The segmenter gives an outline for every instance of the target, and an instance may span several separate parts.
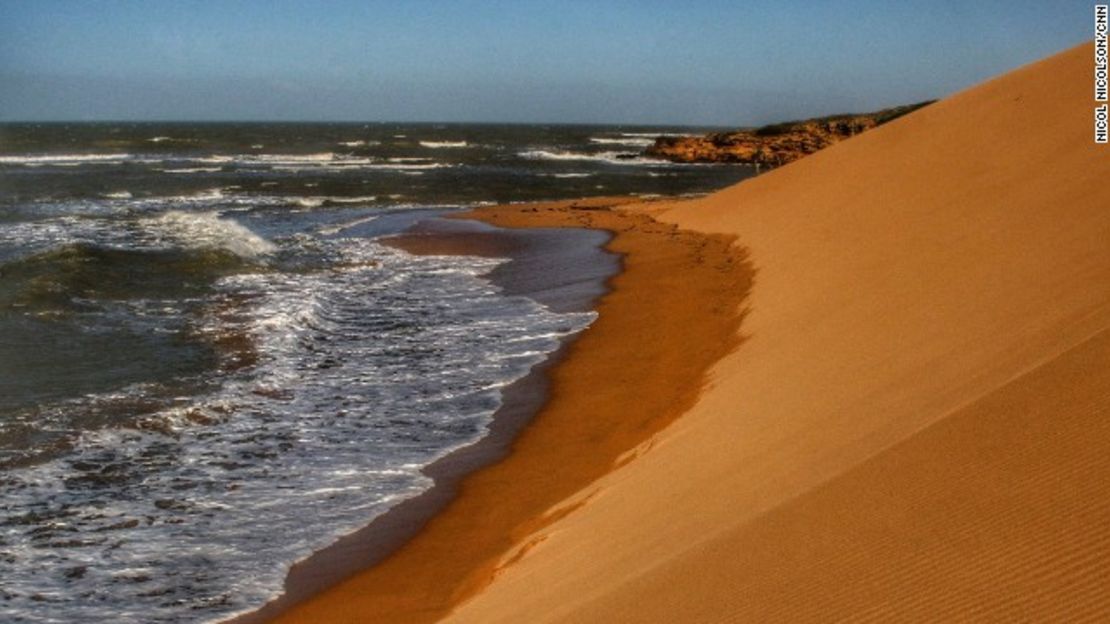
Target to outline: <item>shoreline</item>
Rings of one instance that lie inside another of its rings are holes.
[[[650,203],[628,198],[597,198],[571,201],[486,207],[451,216],[511,229],[570,228],[612,232],[606,251],[621,256],[623,270],[607,280],[611,290],[597,302],[598,320],[529,373],[530,384],[514,384],[518,407],[531,403],[531,413],[516,415],[515,429],[492,433],[477,444],[460,450],[465,456],[488,440],[499,440],[505,453],[488,465],[444,463],[455,474],[451,489],[437,487],[417,498],[436,497],[428,523],[415,527],[391,511],[398,521],[378,521],[328,549],[350,547],[345,541],[373,531],[379,546],[346,558],[359,572],[327,588],[298,580],[304,569],[316,565],[340,567],[334,557],[322,562],[318,552],[290,572],[286,597],[263,608],[230,621],[234,624],[262,622],[431,622],[442,618],[543,541],[543,528],[581,507],[585,501],[552,511],[555,506],[649,449],[654,436],[692,405],[707,382],[708,368],[738,345],[737,331],[752,275],[742,251],[734,247],[732,237],[695,234],[653,220]],[[399,548],[391,553],[380,545],[389,531],[405,533]],[[405,501],[394,510],[422,505]],[[475,466],[463,475],[457,468]]]
[[[457,496],[459,482],[470,474],[506,456],[517,434],[526,427],[548,397],[548,372],[565,357],[568,347],[582,332],[561,338],[560,344],[524,376],[503,388],[501,404],[493,415],[486,434],[476,442],[451,451],[421,471],[435,482],[430,488],[396,505],[364,526],[294,564],[288,572],[282,594],[257,609],[224,620],[224,624],[258,624],[272,620],[302,602],[388,557],[421,531],[422,527]],[[593,230],[581,232],[503,229],[473,220],[457,220],[448,215],[421,218],[401,234],[385,237],[381,242],[418,255],[464,255],[507,258],[506,262],[485,276],[509,295],[525,295],[558,312],[591,312],[598,298],[608,291],[608,282],[620,269],[620,259],[603,249],[611,235]],[[567,269],[561,284],[547,275],[531,281],[522,276],[540,253],[548,261]],[[578,266],[587,258],[594,268]]]

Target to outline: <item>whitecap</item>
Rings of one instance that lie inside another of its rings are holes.
[[[590,137],[590,142],[598,144],[610,145],[622,145],[642,147],[646,147],[652,145],[656,141],[652,138],[642,137],[620,137],[616,138],[608,137]]]
[[[226,155],[213,155],[194,159],[196,162],[211,163],[229,163],[235,161],[234,157]]]
[[[355,197],[328,197],[328,201],[335,203],[366,203],[375,201],[378,196],[357,196]]]
[[[540,149],[535,149],[517,153],[519,157],[531,160],[578,161],[597,162],[618,165],[667,165],[672,164],[667,161],[642,157],[638,154],[610,151],[590,153],[562,150],[556,151]]]
[[[133,157],[128,153],[94,153],[92,154],[48,154],[26,155],[6,155],[0,156],[0,164],[30,164],[77,165],[86,163],[113,162],[120,161]]]
[[[351,148],[354,147],[361,147],[376,146],[381,144],[381,142],[376,140],[357,140],[353,141],[349,141],[339,142],[338,144],[342,146]]]
[[[172,210],[157,216],[144,219],[142,223],[145,229],[160,240],[173,242],[183,246],[198,249],[222,249],[244,258],[253,258],[272,253],[276,248],[272,243],[235,221],[221,218],[217,212],[187,212]]]
[[[322,206],[326,204],[350,204],[369,203],[376,200],[378,196],[355,196],[351,197],[337,196],[304,196],[291,198],[290,201],[295,204],[307,208],[314,208]]]
[[[165,173],[176,174],[206,173],[218,172],[222,170],[220,167],[195,167],[193,168],[184,168],[162,169],[160,170]]]
[[[293,199],[293,203],[302,207],[309,208],[315,208],[323,205],[327,198],[323,197],[299,197]]]
[[[416,163],[403,162],[399,163],[377,163],[369,165],[367,168],[371,169],[394,170],[421,170],[445,168],[453,168],[455,165],[447,163]]]
[[[333,152],[320,152],[322,153],[304,154],[263,154],[246,156],[247,159],[254,159],[265,162],[304,162],[308,163],[315,162],[328,162],[336,159],[336,154]]]

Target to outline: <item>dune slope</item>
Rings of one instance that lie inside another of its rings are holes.
[[[1011,620],[1061,615],[1110,616],[1110,516],[1105,495],[1110,479],[1110,195],[1105,182],[1110,152],[1092,143],[1091,46],[1086,44],[997,78],[781,169],[703,199],[669,205],[659,218],[687,228],[739,237],[757,271],[739,349],[716,365],[713,384],[685,416],[657,437],[650,449],[578,495],[586,504],[552,525],[484,591],[454,612],[450,622],[663,622],[827,621],[840,619]]]

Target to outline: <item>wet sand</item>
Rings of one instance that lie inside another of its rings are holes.
[[[264,622],[385,558],[420,531],[425,523],[457,495],[459,479],[505,456],[518,432],[530,421],[547,397],[549,369],[564,357],[573,336],[548,358],[533,367],[529,374],[502,390],[502,403],[492,419],[488,435],[473,445],[460,448],[424,469],[424,473],[436,482],[433,488],[397,505],[359,531],[349,535],[295,565],[287,577],[283,595],[258,610],[228,621],[234,624]],[[552,229],[507,230],[472,220],[447,219],[427,216],[408,229],[406,235],[382,241],[415,253],[445,255],[470,255],[508,259],[486,276],[507,294],[529,297],[559,312],[582,312],[592,310],[598,298],[607,291],[606,281],[620,270],[619,257],[602,249],[611,236],[604,231]]]
[[[608,280],[611,291],[597,302],[598,320],[524,383],[510,390],[514,414],[498,421],[514,421],[475,446],[435,467],[449,483],[367,528],[362,540],[377,546],[336,545],[347,553],[321,553],[298,568],[316,568],[332,578],[336,569],[360,565],[368,569],[305,600],[326,583],[309,579],[306,569],[291,573],[289,598],[244,620],[288,622],[435,622],[460,602],[482,589],[536,545],[528,536],[577,510],[582,503],[558,504],[615,468],[633,461],[652,444],[653,437],[691,405],[706,382],[709,366],[737,346],[741,304],[751,284],[751,270],[729,237],[695,235],[654,221],[643,207],[613,208],[629,199],[597,200],[484,208],[464,216],[502,227],[563,228],[614,233],[606,248],[621,257],[622,272]],[[396,244],[417,253],[476,252],[473,242],[482,240],[483,253],[509,253],[521,238],[496,231],[476,231],[473,226],[437,222],[419,227]],[[536,297],[533,282],[540,271],[562,285],[545,291],[551,306],[567,305],[567,295],[579,281],[552,262],[554,247],[504,272],[522,271],[513,288]],[[499,461],[477,469],[453,484],[449,480],[486,462],[495,455]],[[584,269],[596,271],[596,260],[578,256]],[[390,546],[405,538],[404,546],[382,558]],[[439,511],[423,526],[411,520]]]

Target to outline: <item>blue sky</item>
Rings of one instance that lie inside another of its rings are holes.
[[[351,120],[630,123],[744,125],[827,113],[866,110],[942,96],[1092,37],[1092,3],[1067,0],[1039,1],[697,1],[390,1],[110,1],[0,0],[0,120]]]

